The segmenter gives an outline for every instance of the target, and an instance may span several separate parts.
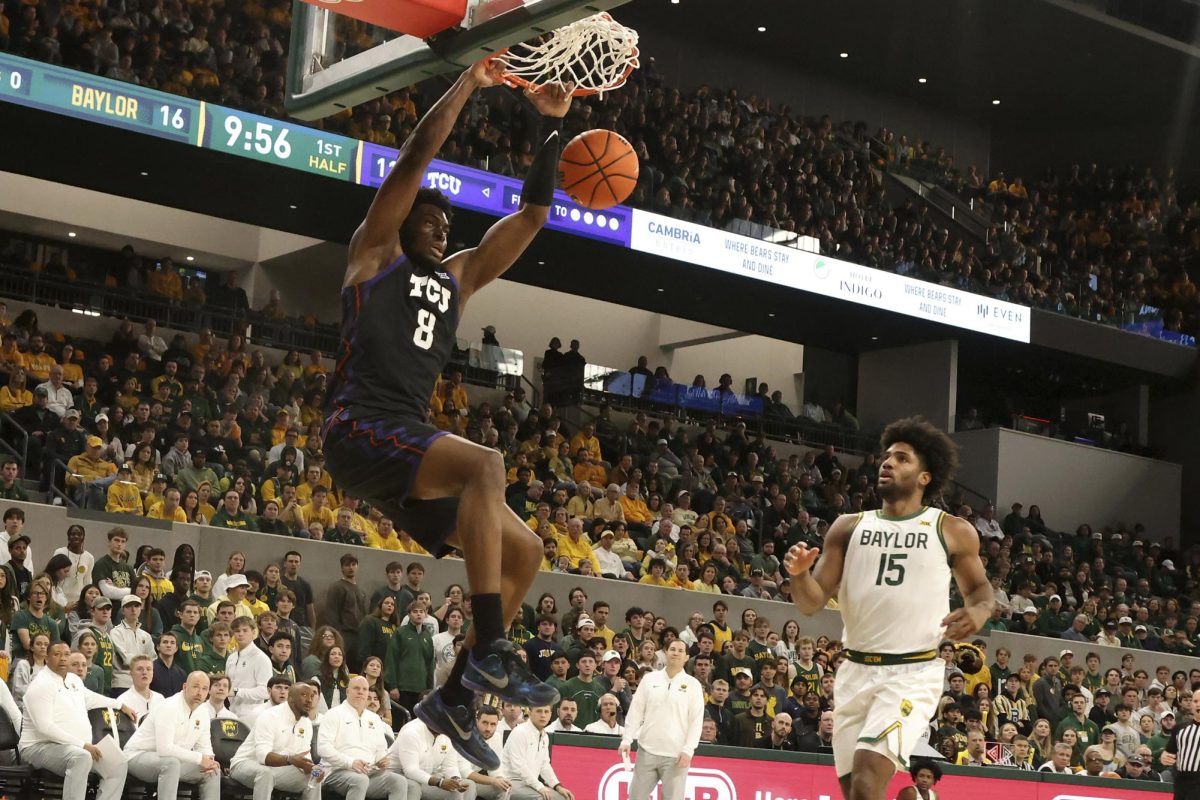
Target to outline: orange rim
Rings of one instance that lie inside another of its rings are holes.
[[[630,64],[616,80],[611,82],[605,87],[597,89],[588,88],[584,89],[577,88],[571,94],[576,97],[590,96],[613,90],[622,86],[636,68],[636,64]],[[536,92],[540,91],[544,84],[538,84],[523,77],[501,69],[498,76],[502,83],[511,88],[526,89]],[[490,67],[494,63],[496,58],[508,52],[509,48],[498,51],[484,60]],[[640,54],[638,49],[634,47],[633,56],[635,61]]]

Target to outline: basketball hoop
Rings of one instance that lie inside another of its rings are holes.
[[[501,80],[508,86],[536,91],[549,84],[574,84],[573,96],[582,96],[598,94],[621,87],[635,68],[639,67],[638,35],[636,31],[619,24],[608,13],[600,13],[555,30],[540,39],[515,45],[491,56],[488,62],[501,68]]]

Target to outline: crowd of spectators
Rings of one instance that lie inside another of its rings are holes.
[[[634,144],[643,168],[630,204],[679,218],[754,235],[772,228],[817,238],[823,251],[859,263],[1092,320],[1121,324],[1155,317],[1167,331],[1196,333],[1197,291],[1188,271],[1200,249],[1200,205],[1182,201],[1173,174],[1157,177],[1148,170],[1072,166],[1064,176],[1049,170],[1037,182],[998,174],[988,179],[972,165],[960,172],[944,148],[881,128],[872,138],[865,123],[836,124],[827,116],[811,120],[768,98],[705,86],[686,92],[665,83],[650,59],[620,91],[577,101],[566,123],[569,135],[598,126],[619,131]],[[33,4],[7,0],[0,13],[0,46],[17,54],[265,114],[281,116],[291,6],[282,0],[182,3],[177,0],[126,0],[120,3]],[[531,161],[536,124],[512,97],[480,95],[469,106],[440,155],[453,161],[520,176]],[[368,102],[323,121],[322,126],[382,145],[398,146],[440,92],[439,86],[417,86]],[[979,208],[989,225],[985,238],[939,223],[928,206],[911,200],[896,207],[888,203],[878,170],[917,168],[968,198],[985,201]],[[339,15],[337,58],[367,49],[380,39],[369,26]]]
[[[391,564],[387,587],[368,599],[357,578],[356,547],[423,554],[409,536],[359,499],[341,494],[322,464],[320,421],[326,374],[319,358],[288,352],[277,365],[235,335],[223,342],[206,333],[166,345],[150,322],[139,332],[124,324],[96,361],[37,329],[36,319],[23,314],[4,334],[0,403],[31,436],[27,473],[86,506],[128,516],[208,525],[281,536],[319,539],[343,546],[342,576],[324,602],[296,588],[299,559],[291,553],[257,571],[239,554],[199,572],[185,545],[172,558],[147,546],[128,557],[124,537],[111,532],[100,559],[86,552],[83,526],[74,525],[57,553],[46,532],[26,530],[19,506],[4,511],[5,579],[0,587],[0,618],[10,629],[13,692],[40,664],[31,632],[74,641],[96,599],[131,604],[129,626],[140,620],[161,661],[164,634],[183,624],[194,649],[205,624],[258,618],[255,634],[281,669],[343,675],[340,663],[323,663],[325,640],[337,641],[349,670],[379,657],[379,711],[389,712],[388,696],[407,709],[444,674],[470,616],[470,601],[456,585],[435,600],[419,593],[422,568]],[[715,595],[685,621],[648,609],[627,614],[626,630],[614,635],[603,603],[586,605],[586,589],[573,590],[561,610],[552,595],[531,603],[512,631],[539,673],[562,681],[575,701],[556,708],[560,728],[619,725],[623,699],[645,670],[661,666],[661,651],[673,635],[688,641],[710,700],[708,741],[818,750],[828,744],[831,677],[843,657],[835,640],[803,641],[804,625],[781,603],[778,619],[725,620],[725,595],[789,602],[789,583],[779,557],[795,541],[818,546],[837,515],[877,509],[875,454],[851,465],[832,447],[785,455],[737,422],[724,436],[713,421],[700,424],[640,412],[619,424],[608,407],[575,426],[515,388],[492,403],[472,401],[458,371],[451,369],[431,396],[429,417],[439,426],[503,453],[508,469],[507,503],[544,541],[543,570]],[[1174,717],[1190,715],[1191,686],[1199,677],[1158,668],[1152,653],[1198,655],[1200,551],[1179,552],[1170,537],[1151,537],[1139,526],[1061,531],[1034,506],[1015,504],[1001,520],[990,503],[973,510],[958,496],[930,501],[974,523],[998,604],[986,627],[1061,639],[1065,652],[1042,663],[997,650],[993,663],[947,648],[947,697],[931,741],[973,764],[980,734],[996,761],[1024,759],[1018,735],[1031,739],[1030,764],[1054,761],[1054,744],[1084,741],[1070,723],[1075,691],[1092,721],[1111,704],[1121,753],[1104,762],[1128,773],[1138,747],[1150,747],[1156,772]],[[0,500],[27,500],[18,461],[9,458],[0,471]],[[204,669],[222,672],[235,623],[216,643]],[[1119,705],[1104,694],[1121,696],[1143,738],[1124,740]],[[317,709],[340,703],[339,677],[312,700]],[[183,619],[183,601],[190,596],[201,604],[195,626]],[[1087,747],[1074,748],[1070,763],[1087,768]],[[602,693],[586,685],[619,677]],[[519,710],[503,710],[505,718],[519,722]]]

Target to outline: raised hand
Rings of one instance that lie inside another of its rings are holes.
[[[788,574],[794,578],[810,571],[820,554],[820,547],[810,548],[803,543],[797,543],[791,547],[785,555],[784,566]]]
[[[502,83],[502,68],[489,57],[481,60],[472,65],[468,72],[471,77],[476,83],[481,88],[499,85]]]
[[[542,115],[553,117],[564,117],[570,108],[573,96],[574,84],[569,83],[565,85],[551,84],[539,87],[536,91],[531,88],[525,90],[524,94]]]

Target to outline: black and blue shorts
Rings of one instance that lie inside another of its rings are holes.
[[[323,431],[326,466],[340,490],[374,506],[432,554],[442,556],[446,539],[456,530],[458,498],[454,497],[412,501],[409,496],[423,458],[434,441],[449,434],[421,420],[412,418],[365,416],[351,419],[346,409],[337,409],[329,416]]]

